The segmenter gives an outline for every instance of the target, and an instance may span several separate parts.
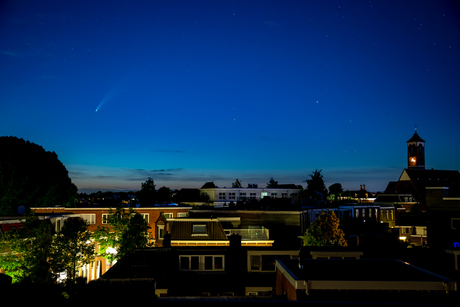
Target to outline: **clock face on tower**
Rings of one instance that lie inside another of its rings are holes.
[[[417,133],[417,131],[416,130],[414,134],[412,137],[408,142],[407,140],[408,158],[408,168],[417,169],[424,169],[425,167],[425,141],[422,139],[420,137]]]

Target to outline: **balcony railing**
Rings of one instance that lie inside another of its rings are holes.
[[[227,235],[228,236],[232,234],[237,234],[241,236],[243,241],[244,240],[268,240],[269,238],[269,229],[224,229],[224,230]]]

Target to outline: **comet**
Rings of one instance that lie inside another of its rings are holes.
[[[106,94],[101,101],[97,107],[95,111],[95,112],[99,112],[98,111],[107,101],[108,100],[114,96],[114,92],[113,90],[106,93]]]

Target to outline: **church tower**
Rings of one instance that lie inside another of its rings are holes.
[[[415,132],[411,139],[407,141],[408,151],[408,169],[425,169],[425,142],[417,133],[417,131],[415,127]]]

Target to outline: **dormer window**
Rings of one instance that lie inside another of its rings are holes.
[[[206,225],[204,224],[202,225],[193,225],[192,233],[195,234],[206,234]]]

